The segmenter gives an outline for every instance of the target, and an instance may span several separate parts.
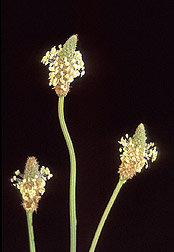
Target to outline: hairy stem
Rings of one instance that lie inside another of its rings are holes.
[[[29,234],[29,240],[30,248],[30,252],[34,252],[36,251],[35,247],[34,234],[33,226],[32,221],[33,213],[34,212],[30,211],[26,213],[27,217],[28,230]]]
[[[113,205],[120,190],[122,186],[125,182],[125,180],[119,180],[119,181],[109,201],[103,214],[99,223],[93,239],[89,252],[94,252],[98,241],[103,228],[106,220]]]
[[[66,125],[64,117],[64,96],[60,96],[58,102],[58,114],[61,128],[66,142],[69,153],[70,159],[70,185],[69,200],[69,204],[70,210],[69,208],[70,214],[70,252],[76,252],[76,228],[77,224],[76,215],[76,161],[75,154],[72,142]]]

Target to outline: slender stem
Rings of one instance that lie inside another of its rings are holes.
[[[29,234],[29,240],[30,248],[30,252],[34,252],[36,251],[35,247],[34,234],[32,220],[32,216],[33,212],[31,211],[30,211],[26,213],[27,217],[28,230]]]
[[[99,223],[93,239],[89,252],[94,252],[98,241],[102,230],[106,220],[112,207],[119,192],[122,186],[125,182],[125,180],[123,181],[124,180],[119,180],[119,182],[118,182],[116,187],[109,201],[103,214]]]
[[[64,117],[64,98],[65,97],[61,96],[58,101],[58,114],[61,128],[67,145],[69,153],[70,159],[70,185],[69,200],[69,204],[70,210],[69,208],[70,214],[70,252],[76,252],[76,228],[77,224],[76,215],[76,161],[75,154],[72,142],[66,125]]]

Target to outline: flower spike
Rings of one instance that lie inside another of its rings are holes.
[[[41,195],[43,195],[45,191],[45,189],[46,181],[50,179],[53,176],[47,166],[46,169],[43,165],[39,171],[39,165],[35,157],[28,157],[25,167],[24,174],[21,174],[19,170],[15,171],[15,175],[11,178],[11,182],[13,183],[13,186],[17,187],[22,195],[23,202],[22,204],[27,213],[28,212],[30,211],[32,212],[37,210],[39,200],[41,199]]]
[[[120,178],[123,180],[127,180],[132,178],[137,172],[140,173],[143,167],[147,168],[148,166],[148,162],[150,159],[152,163],[153,162],[157,159],[158,152],[154,146],[154,143],[151,143],[147,144],[146,141],[147,139],[145,129],[143,124],[141,123],[137,128],[133,137],[129,137],[127,133],[125,138],[124,140],[123,136],[119,142],[123,147],[118,150],[121,152],[120,158],[122,163],[120,165],[118,173],[120,174]]]
[[[58,96],[63,96],[65,97],[69,91],[70,87],[70,83],[73,82],[74,78],[80,76],[82,77],[85,73],[84,69],[85,69],[83,60],[82,59],[82,55],[80,51],[76,51],[77,41],[77,35],[72,35],[65,43],[62,48],[62,45],[59,45],[59,49],[57,50],[55,46],[49,51],[46,54],[42,59],[41,62],[46,65],[50,64],[49,65],[49,78],[50,80],[49,85],[52,86]]]

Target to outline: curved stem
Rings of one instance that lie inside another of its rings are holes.
[[[89,252],[94,252],[98,241],[104,225],[107,218],[112,207],[119,192],[122,186],[125,182],[125,180],[119,180],[119,181],[109,201],[103,214],[99,223],[93,239]]]
[[[34,252],[36,251],[35,248],[34,234],[32,220],[33,213],[34,212],[30,211],[26,213],[27,217],[28,230],[29,234],[29,240],[30,248],[30,252]]]
[[[75,154],[72,142],[66,125],[64,117],[64,98],[65,97],[61,96],[58,101],[58,114],[61,128],[67,145],[69,153],[70,159],[70,185],[69,200],[69,204],[70,210],[69,208],[70,214],[70,252],[76,252],[76,227],[77,223],[76,216],[76,161]]]

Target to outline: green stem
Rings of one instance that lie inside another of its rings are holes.
[[[70,159],[70,185],[69,200],[69,204],[70,210],[69,208],[70,214],[70,252],[76,252],[76,228],[77,224],[76,215],[76,161],[75,154],[72,142],[66,125],[64,117],[64,98],[65,97],[61,96],[58,101],[58,114],[61,128],[67,145],[69,153]]]
[[[119,192],[122,186],[125,182],[125,180],[119,180],[119,181],[109,201],[103,214],[101,219],[99,223],[93,239],[89,252],[94,252],[98,241],[102,230],[106,220],[112,207]]]
[[[32,220],[32,216],[33,212],[31,211],[30,211],[26,213],[27,217],[28,230],[29,234],[29,240],[30,248],[30,252],[34,252],[36,251],[35,247],[34,234]]]

